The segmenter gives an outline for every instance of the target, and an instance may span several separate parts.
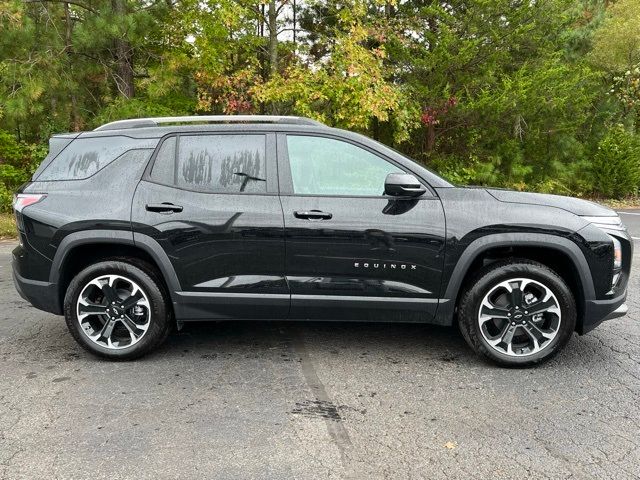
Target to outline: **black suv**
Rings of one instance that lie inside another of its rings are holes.
[[[14,198],[20,243],[13,253],[14,282],[20,294],[39,309],[65,316],[71,334],[86,350],[111,359],[132,359],[160,345],[172,327],[192,320],[247,319],[341,320],[457,324],[472,349],[503,365],[531,365],[547,359],[559,351],[575,331],[583,335],[604,320],[626,314],[625,298],[633,245],[617,214],[608,208],[573,198],[493,189],[456,187],[395,151],[361,135],[332,128],[306,118],[265,116],[209,116],[140,119],[112,122],[90,132],[56,135],[51,139],[49,156]]]

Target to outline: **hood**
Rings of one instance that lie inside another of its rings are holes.
[[[572,197],[555,195],[513,191],[496,189],[486,189],[488,193],[501,202],[527,204],[553,207],[561,209],[580,216],[617,216],[617,213],[607,207],[597,204],[593,202]]]

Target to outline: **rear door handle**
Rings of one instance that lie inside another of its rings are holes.
[[[297,218],[311,220],[327,220],[332,218],[332,214],[327,212],[323,212],[319,210],[311,210],[309,211],[295,211],[293,215]]]
[[[183,208],[182,206],[177,205],[167,202],[156,204],[146,204],[146,210],[152,212],[167,213],[182,212]]]

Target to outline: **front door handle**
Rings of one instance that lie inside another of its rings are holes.
[[[174,213],[182,212],[183,208],[182,206],[177,205],[167,202],[156,204],[146,204],[146,210],[151,212],[168,213]]]
[[[315,220],[327,220],[332,218],[332,214],[327,212],[323,212],[319,210],[312,210],[308,211],[295,211],[294,214],[295,217],[300,219]]]

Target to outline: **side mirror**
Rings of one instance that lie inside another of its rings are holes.
[[[384,191],[386,195],[400,197],[416,197],[426,193],[426,188],[413,175],[404,173],[392,173],[387,175],[385,182],[385,186]]]

